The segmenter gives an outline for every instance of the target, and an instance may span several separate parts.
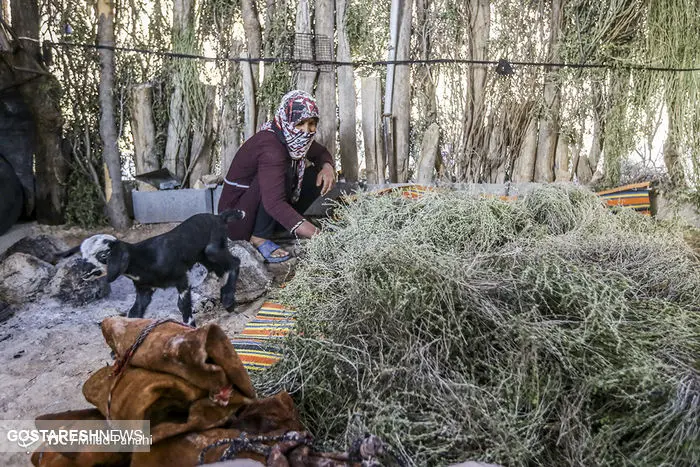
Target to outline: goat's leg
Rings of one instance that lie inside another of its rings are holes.
[[[218,269],[229,273],[224,286],[220,289],[222,306],[230,312],[234,311],[235,303],[236,283],[238,278],[240,267],[240,259],[233,256],[228,249],[219,247],[215,244],[211,244],[204,250],[208,260],[215,265],[215,270]]]
[[[226,282],[220,291],[221,293],[221,298],[222,306],[230,312],[234,312],[235,304],[236,285],[239,274],[240,266],[240,259],[237,258],[230,255],[229,272]]]
[[[192,313],[191,289],[190,288],[189,283],[184,283],[177,286],[178,294],[178,308],[181,313],[183,322],[193,327],[197,327]]]
[[[135,303],[129,311],[126,317],[133,318],[142,318],[144,315],[147,308],[151,301],[154,292],[154,288],[148,287],[136,286],[136,294],[137,292]]]

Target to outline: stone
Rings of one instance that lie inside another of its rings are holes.
[[[251,302],[259,298],[269,291],[273,278],[265,264],[264,259],[260,253],[247,241],[229,241],[229,250],[233,256],[239,258],[241,262],[239,275],[236,290],[236,303],[246,303]]]
[[[13,316],[14,312],[13,308],[9,304],[5,302],[0,300],[0,323],[6,321]],[[0,342],[10,337],[10,334],[0,337]]]
[[[6,258],[0,265],[0,299],[11,304],[19,304],[34,300],[40,294],[44,292],[44,288],[54,274],[56,268],[49,263],[26,253],[14,253]]]
[[[50,280],[48,287],[48,294],[62,302],[79,306],[96,301],[109,295],[111,289],[106,276],[100,278],[96,280],[91,280],[87,281],[83,279],[83,275],[92,269],[87,262],[80,257],[72,257],[63,260],[57,264],[55,276]]]
[[[49,235],[40,234],[26,237],[21,239],[8,248],[6,252],[0,257],[0,261],[15,253],[24,253],[35,257],[41,260],[55,265],[60,258],[56,258],[56,254],[66,251],[70,248],[64,241]]]
[[[236,304],[249,303],[261,297],[269,291],[273,277],[266,267],[262,256],[248,241],[229,241],[229,251],[241,261],[236,288]],[[214,272],[208,273],[204,267],[197,265],[189,274],[192,293],[193,312],[197,313],[201,311],[208,311],[215,307],[220,307],[220,289],[225,283],[225,278],[218,278]]]

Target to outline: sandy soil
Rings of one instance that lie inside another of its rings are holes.
[[[104,341],[99,325],[103,319],[128,310],[135,300],[134,286],[128,278],[120,277],[111,286],[111,293],[103,299],[84,306],[67,306],[53,299],[45,297],[15,309],[15,315],[0,325],[0,361],[4,363],[0,368],[0,418],[7,419],[33,420],[37,415],[91,407],[82,394],[82,385],[91,374],[103,366],[111,364],[110,350]],[[238,307],[233,314],[221,309],[195,314],[198,325],[216,321],[229,336],[239,333],[258,310],[266,297]],[[181,319],[176,305],[177,293],[175,289],[157,290],[145,316],[149,318],[171,317]],[[32,225],[21,226],[25,233],[47,233],[63,239],[70,246],[78,245],[86,236],[96,233],[76,228],[67,229]],[[127,241],[137,241],[169,230],[176,224],[157,224],[144,226],[136,226],[118,237]],[[31,466],[28,454],[0,453],[0,466]],[[290,267],[283,264],[270,266],[278,282],[282,282],[290,274]],[[2,252],[14,242],[14,237],[12,243],[0,245]],[[101,233],[112,233],[107,229],[100,229]]]

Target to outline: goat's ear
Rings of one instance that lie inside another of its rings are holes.
[[[124,247],[122,243],[118,241],[110,242],[110,254],[107,266],[107,281],[110,283],[117,279],[122,274],[126,271],[129,261],[129,256],[128,252]]]

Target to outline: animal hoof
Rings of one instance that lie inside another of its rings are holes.
[[[221,305],[229,311],[232,311],[235,305],[235,293],[233,292],[222,291],[221,296]]]

